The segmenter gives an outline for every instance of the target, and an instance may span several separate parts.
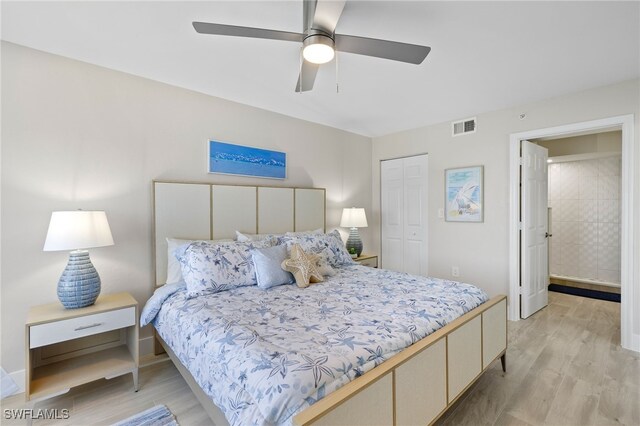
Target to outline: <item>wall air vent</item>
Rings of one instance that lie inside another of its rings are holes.
[[[474,117],[454,122],[452,122],[452,135],[457,136],[470,133],[475,133],[476,129],[476,118]]]

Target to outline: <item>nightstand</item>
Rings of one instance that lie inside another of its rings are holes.
[[[25,400],[34,402],[68,392],[72,387],[103,378],[109,379],[132,372],[135,392],[138,390],[138,302],[128,293],[124,292],[119,294],[101,295],[94,305],[77,309],[65,309],[59,302],[29,308],[25,330],[26,352],[25,371],[26,375]]]
[[[378,267],[378,256],[376,255],[360,254],[362,255],[353,260],[361,265],[376,268]]]

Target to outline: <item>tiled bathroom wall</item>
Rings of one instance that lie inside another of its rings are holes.
[[[550,275],[582,278],[620,284],[620,226],[621,208],[620,204],[621,164],[621,156],[596,159],[553,163],[549,164],[549,205],[552,209],[552,235],[550,246]]]

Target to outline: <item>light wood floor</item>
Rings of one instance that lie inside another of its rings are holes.
[[[507,373],[502,373],[499,362],[492,367],[440,421],[438,425],[600,425],[616,424],[640,425],[640,355],[619,348],[620,304],[550,292],[550,305],[527,320],[509,323],[509,345],[507,357]],[[207,415],[171,362],[162,362],[140,370],[140,391],[134,394],[130,375],[108,381],[104,380],[76,388],[66,394],[37,404],[35,408],[70,409],[70,418],[66,420],[35,420],[33,424],[79,425],[110,424],[158,404],[166,404],[182,426],[211,424]],[[22,408],[26,405],[21,394],[2,401],[2,409]],[[6,420],[3,411],[2,425],[26,423]]]
[[[507,374],[495,365],[480,378],[463,399],[437,423],[441,425],[607,425],[613,424],[640,425],[640,355],[620,348],[620,304],[557,293],[549,292],[549,306],[526,320],[509,323],[508,331]]]

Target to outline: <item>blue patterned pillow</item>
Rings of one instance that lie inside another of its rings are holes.
[[[257,286],[262,289],[266,289],[280,285],[295,283],[294,277],[290,272],[286,271],[281,267],[281,263],[287,258],[287,249],[285,245],[281,245],[271,247],[252,249],[252,258],[256,273]]]
[[[290,236],[285,235],[277,238],[276,243],[286,245],[289,252],[294,244],[299,244],[305,252],[309,252],[319,254],[326,250],[324,254],[330,265],[334,267],[353,264],[354,262],[350,255],[346,249],[338,231],[336,230],[326,234],[313,234]]]
[[[251,250],[271,246],[271,241],[234,242],[222,243],[213,245],[205,241],[198,241],[189,245],[180,259],[182,274],[187,286],[187,297],[193,297],[204,294],[216,293],[238,287],[257,284],[255,270],[251,255]]]

